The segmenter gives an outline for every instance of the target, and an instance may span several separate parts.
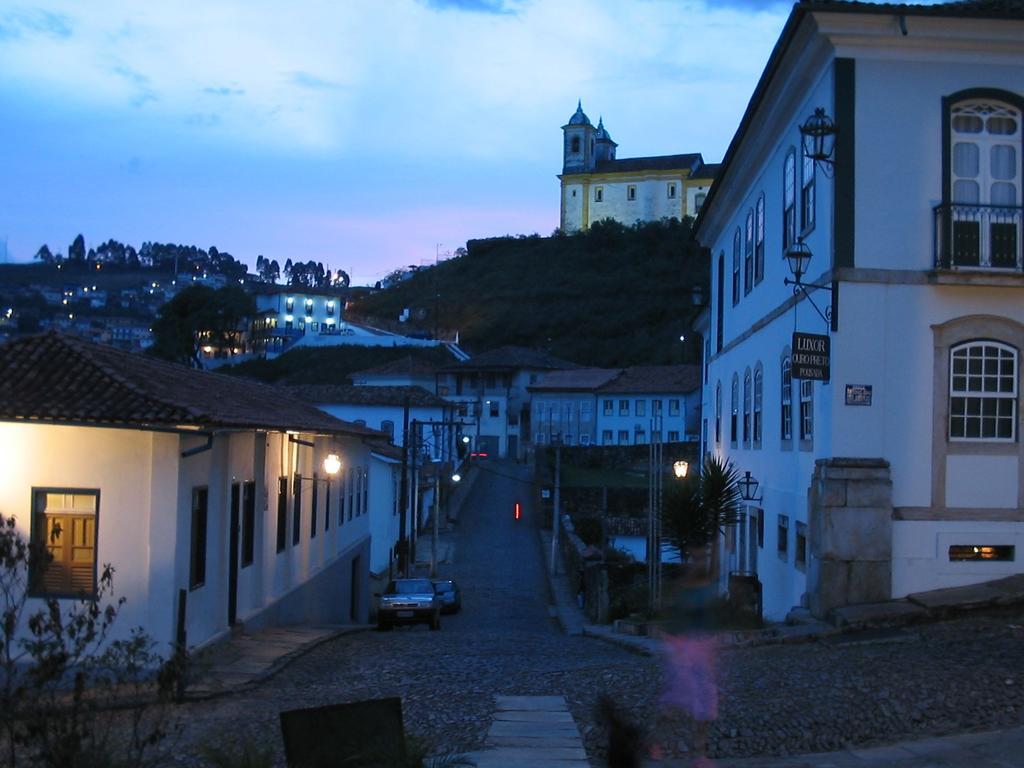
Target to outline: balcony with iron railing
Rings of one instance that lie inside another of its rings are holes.
[[[1024,209],[1020,206],[1004,206],[963,203],[947,203],[934,207],[935,239],[934,266],[940,270],[970,270],[1017,273],[1024,273],[1024,253],[1022,237],[1022,224]]]

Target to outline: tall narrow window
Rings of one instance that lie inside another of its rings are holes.
[[[755,448],[760,448],[762,440],[762,423],[763,401],[763,370],[759,364],[754,373],[753,384],[753,412],[752,437]]]
[[[627,201],[635,201],[636,199],[637,189],[635,185],[627,185]]]
[[[951,440],[977,440],[1012,441],[1016,439],[1018,359],[1017,351],[1010,346],[993,341],[973,341],[951,348],[949,399],[949,435]]]
[[[1021,104],[1013,105],[992,99],[976,99],[955,103],[950,109],[950,185],[952,197],[950,209],[952,243],[952,266],[972,266],[1021,270],[1020,252],[1022,152]]]
[[[754,272],[754,280],[755,284],[761,282],[764,276],[764,271],[765,231],[764,227],[765,219],[765,197],[763,192],[758,199],[756,206],[755,221],[755,241]]]
[[[718,262],[717,279],[716,325],[716,352],[720,353],[723,347],[724,333],[724,250],[720,254]]]
[[[594,201],[599,203],[603,201],[603,187],[596,187],[594,190]]]
[[[802,161],[800,223],[800,230],[802,234],[806,234],[814,228],[815,220],[816,192],[816,168],[815,161],[804,154]]]
[[[190,590],[197,588],[205,584],[206,568],[208,505],[208,490],[205,486],[192,489],[191,526],[191,537],[189,583]]]
[[[749,294],[753,286],[753,258],[754,216],[752,210],[748,210],[745,223],[744,282],[744,295]]]
[[[353,466],[349,471],[347,486],[347,519],[351,521],[353,519],[354,507],[354,491],[356,484],[356,471]]]
[[[813,380],[807,379],[801,379],[799,388],[800,394],[800,438],[803,442],[813,439]]]
[[[346,488],[347,484],[346,479],[346,473],[344,469],[338,475],[339,480],[338,501],[338,523],[339,527],[343,525],[345,521],[346,505]]]
[[[715,405],[715,443],[719,445],[722,441],[721,429],[722,425],[722,386],[720,381],[716,384]]]
[[[750,447],[751,433],[752,397],[752,380],[749,368],[745,373],[743,381],[743,443],[745,447]]]
[[[737,445],[738,435],[739,391],[739,386],[738,375],[734,374],[732,380],[731,399],[730,436],[730,441],[733,447]]]
[[[318,510],[317,511],[319,490],[318,485],[319,478],[317,473],[313,473],[311,496],[311,516],[310,539],[315,538],[317,534]]]
[[[732,301],[733,305],[739,304],[740,296],[740,274],[742,239],[741,229],[737,228],[734,235],[733,246],[732,285]]]
[[[369,484],[368,467],[364,467],[362,471],[363,473],[362,500],[362,508],[364,514],[368,513],[368,494]]]
[[[286,546],[287,536],[287,512],[288,478],[283,476],[279,478],[276,530],[276,551],[280,552],[284,550]]]
[[[292,546],[299,545],[301,532],[301,508],[302,504],[301,483],[301,476],[295,472],[293,479],[293,504],[292,519],[293,527]]]
[[[31,539],[33,544],[47,551],[51,559],[45,562],[40,558],[30,559],[30,594],[34,596],[93,598],[96,590],[96,556],[99,491],[72,489],[33,490],[33,517],[31,525]]]
[[[784,253],[796,240],[795,182],[795,151],[791,148],[787,154],[784,162],[783,181],[783,249]]]
[[[781,380],[781,440],[791,440],[792,436],[792,393],[791,360],[789,356],[785,356],[782,361]]]
[[[332,513],[331,515],[331,478],[327,477],[325,484],[325,508],[324,512],[325,524],[325,532],[330,529]]]
[[[254,560],[255,540],[255,519],[256,491],[255,482],[250,481],[244,483],[243,488],[242,502],[241,567],[251,566]]]
[[[676,183],[669,183],[667,186],[667,195],[669,199],[676,199]]]

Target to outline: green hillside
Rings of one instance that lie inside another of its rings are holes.
[[[404,309],[410,309],[410,321],[406,327],[451,338],[457,330],[462,347],[474,353],[510,344],[542,349],[581,364],[607,367],[641,364],[697,362],[700,348],[690,329],[697,313],[691,297],[695,285],[707,292],[708,264],[690,237],[690,221],[669,221],[625,227],[610,221],[598,224],[585,233],[547,237],[508,237],[469,241],[465,254],[420,271],[397,285],[367,297],[346,311],[350,320],[392,324]],[[688,340],[685,345],[678,339],[684,333]]]

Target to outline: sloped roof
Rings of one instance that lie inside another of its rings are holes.
[[[876,13],[894,13],[931,16],[971,16],[992,17],[1017,16],[1024,13],[1024,0],[963,0],[932,5],[860,2],[856,0],[802,0],[798,5],[807,7],[811,10],[831,10]]]
[[[405,375],[410,377],[421,376],[433,376],[439,368],[434,364],[415,356],[408,355],[403,357],[373,368],[351,373],[348,378],[367,376],[390,376]]]
[[[588,368],[575,369],[549,372],[539,376],[536,382],[527,388],[532,391],[567,391],[594,390],[607,383],[621,372],[620,369]]]
[[[699,389],[701,382],[701,368],[697,365],[674,365],[672,366],[636,366],[623,369],[619,375],[597,390],[602,393],[686,393]]]
[[[691,171],[702,163],[702,157],[700,153],[628,158],[598,161],[594,170],[599,173],[607,173],[654,170],[668,170],[683,169]]]
[[[715,179],[721,167],[721,163],[714,163],[712,164],[702,163],[697,169],[692,172],[689,178],[694,179]]]
[[[451,407],[449,402],[436,396],[425,389],[417,386],[360,386],[338,385],[297,385],[285,387],[293,396],[305,402],[316,404],[384,405],[403,406],[408,401],[409,406],[420,407]]]
[[[441,369],[448,372],[493,369],[542,369],[554,370],[579,368],[579,365],[554,356],[547,352],[518,346],[505,346],[471,357],[470,359]]]
[[[284,389],[203,371],[50,332],[44,334],[19,338],[0,346],[0,420],[63,422],[126,426],[228,428],[284,430],[378,436],[379,432],[334,418],[290,396]]]

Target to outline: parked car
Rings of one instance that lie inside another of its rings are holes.
[[[378,599],[377,626],[379,630],[386,630],[397,624],[406,624],[425,623],[433,630],[439,630],[442,601],[435,591],[431,579],[421,578],[399,579],[390,581]]]
[[[455,613],[461,610],[461,592],[456,582],[451,579],[437,579],[433,581],[434,588],[441,601],[443,613]]]

